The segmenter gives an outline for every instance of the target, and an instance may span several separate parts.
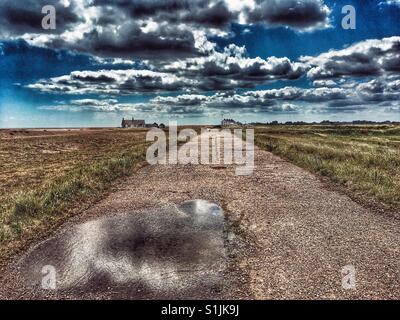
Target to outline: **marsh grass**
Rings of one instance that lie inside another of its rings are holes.
[[[131,174],[134,167],[145,159],[146,149],[148,145],[145,141],[143,134],[136,133],[132,136],[128,130],[121,135],[120,131],[113,131],[105,133],[97,133],[97,141],[85,140],[81,141],[80,149],[84,149],[85,154],[83,158],[77,149],[75,154],[49,154],[49,161],[55,163],[51,166],[52,172],[46,172],[42,179],[37,179],[28,188],[23,179],[14,181],[13,187],[1,195],[3,202],[1,207],[0,224],[0,243],[9,242],[22,235],[32,231],[51,220],[55,221],[67,216],[73,211],[77,211],[86,201],[98,198],[107,191],[115,180]],[[43,170],[43,162],[32,159],[27,164],[26,155],[19,160],[14,156],[15,163],[24,169],[27,179]],[[28,151],[36,139],[23,141]],[[72,138],[66,137],[64,142],[69,144]],[[15,148],[13,152],[18,153],[19,149]],[[115,140],[113,135],[120,138]],[[73,166],[69,165],[73,160]],[[58,157],[52,160],[51,157]]]
[[[334,127],[306,126],[278,126],[276,127],[265,127],[256,129],[256,144],[260,147],[285,158],[311,171],[327,177],[337,183],[342,184],[354,191],[360,192],[392,209],[400,209],[400,128],[393,126],[373,126],[369,127],[363,126]]]

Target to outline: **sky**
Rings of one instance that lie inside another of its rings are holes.
[[[118,127],[123,118],[145,119],[147,123],[177,121],[181,124],[217,124],[224,118],[232,118],[241,122],[298,121],[349,121],[353,120],[400,121],[400,0],[345,0],[341,1],[319,0],[74,0],[0,0],[0,128],[67,127]],[[44,5],[53,5],[56,13],[56,29],[46,29],[42,27]],[[346,4],[355,7],[355,29],[343,29],[342,20],[348,14],[341,11]]]

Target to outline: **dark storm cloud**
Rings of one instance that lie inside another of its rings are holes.
[[[117,7],[129,12],[132,17],[141,18],[145,17],[158,16],[161,14],[166,14],[177,15],[178,12],[190,10],[191,4],[198,5],[202,3],[206,5],[207,1],[174,0],[134,0],[136,1],[128,0],[116,0],[111,2],[108,0],[94,0],[93,3],[94,6],[110,6]]]
[[[100,72],[101,73],[73,73],[70,78],[72,82],[74,81],[92,83],[101,83],[106,84],[113,83],[117,80],[113,77],[105,74]],[[68,84],[68,81],[65,79],[59,81],[64,81],[61,83]]]
[[[73,8],[64,6],[59,0],[26,0],[22,1],[8,0],[2,0],[0,3],[0,38],[7,38],[21,35],[27,33],[61,33],[73,25],[83,21],[79,15],[73,11]],[[46,5],[51,5],[55,7],[57,14],[57,26],[56,30],[44,30],[42,27],[42,20],[44,16],[42,13],[42,8]]]
[[[295,0],[258,0],[256,8],[247,12],[249,22],[254,23],[264,23],[273,26],[287,26],[299,29],[303,29],[327,26],[329,22],[328,18],[331,10],[320,0],[305,0],[301,1]]]
[[[2,38],[20,37],[34,45],[45,46],[51,48],[73,50],[94,55],[98,57],[132,59],[162,59],[180,56],[188,57],[205,54],[201,49],[195,46],[193,27],[190,23],[195,22],[193,16],[188,14],[186,20],[179,15],[174,18],[176,22],[171,22],[175,12],[166,11],[172,19],[166,19],[157,16],[157,10],[153,12],[151,5],[157,6],[157,2],[149,2],[148,7],[151,13],[145,20],[136,19],[132,15],[138,5],[135,1],[122,1],[114,3],[100,1],[91,5],[86,1],[73,0],[61,2],[56,0],[44,0],[24,2],[23,1],[7,1],[0,3],[0,34]],[[220,24],[220,19],[225,7],[217,5],[213,8],[204,9],[205,16],[196,16],[198,25]],[[55,31],[42,29],[41,22],[44,16],[41,12],[43,5],[55,5],[57,16],[57,27]],[[186,27],[181,24],[190,22]],[[167,10],[168,6],[163,6]]]
[[[74,44],[70,44],[64,41],[59,42],[53,41],[48,45],[50,45],[62,48],[68,46],[72,49],[82,52],[91,53],[101,57],[105,57],[131,59],[163,59],[203,55],[199,49],[195,47],[195,40],[193,34],[190,30],[182,30],[178,29],[173,26],[166,26],[160,27],[150,32],[143,32],[138,23],[129,21],[124,23],[119,26],[118,37],[115,33],[114,26],[108,27],[104,27],[101,31],[94,29],[85,33],[83,38],[77,40]]]
[[[76,0],[38,0],[16,1],[6,0],[0,3],[0,32],[3,38],[20,37],[34,45],[60,49],[74,50],[105,58],[142,59],[158,60],[207,55],[213,45],[207,42],[207,38],[211,35],[225,36],[229,34],[231,23],[250,24],[256,22],[266,26],[277,25],[307,29],[320,26],[327,18],[329,11],[321,0],[307,0],[303,2],[288,0],[272,0],[259,2],[253,7],[250,2],[232,3],[227,0],[120,0],[114,1],[96,0],[92,1]],[[40,9],[45,5],[54,5],[57,10],[57,29],[53,32],[41,29],[42,14]]]
[[[228,26],[236,18],[236,14],[229,11],[229,10],[223,1],[219,1],[210,7],[200,8],[194,12],[190,12],[186,14],[186,15],[183,19],[185,22],[197,24],[201,26],[213,27],[218,28],[223,28]]]
[[[118,1],[114,3],[114,7],[122,8],[130,13],[131,17],[141,19],[148,18],[152,18],[157,21],[162,22],[166,21],[170,23],[187,23],[196,25],[202,27],[208,27],[223,28],[228,26],[236,18],[237,14],[230,11],[224,1],[190,0],[157,0],[153,1],[143,0],[137,1]],[[94,5],[109,5],[108,1],[101,0],[94,2]]]
[[[269,26],[285,26],[292,27],[297,29],[310,28],[327,25],[330,9],[326,6],[322,0],[305,0],[301,1],[293,0],[257,0],[254,7],[250,2],[242,1],[242,6],[235,10],[234,6],[229,6],[229,1],[191,0],[140,0],[136,1],[123,0],[112,2],[114,7],[128,11],[133,18],[146,18],[153,17],[156,21],[183,22],[203,26],[220,28],[228,26],[231,22],[239,22],[239,17],[241,13],[244,19],[242,22],[246,24],[259,23]],[[99,6],[110,5],[109,1],[101,0],[96,0],[93,4]]]

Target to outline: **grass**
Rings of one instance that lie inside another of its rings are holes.
[[[100,198],[102,194],[110,188],[115,180],[132,173],[132,169],[139,163],[145,160],[146,149],[148,145],[145,141],[145,131],[131,130],[105,130],[85,130],[62,132],[48,132],[39,134],[35,131],[18,133],[2,132],[0,139],[0,163],[4,169],[0,174],[1,188],[0,199],[1,203],[0,222],[0,244],[4,246],[26,234],[32,233],[52,221],[59,221],[73,213],[77,213],[77,208],[83,208],[85,203]]]
[[[379,202],[390,209],[400,210],[400,126],[268,126],[256,128],[255,141],[258,146],[285,158],[300,166],[320,175],[329,177],[333,181],[344,185],[353,191],[361,193]]]
[[[95,130],[48,131],[40,130],[0,130],[0,230],[0,256],[3,249],[27,236],[34,235],[40,230],[52,229],[52,223],[56,224],[69,216],[80,212],[91,203],[101,198],[111,187],[116,180],[132,173],[133,168],[139,163],[145,160],[146,149],[148,145],[145,141],[146,130],[97,129]],[[400,126],[267,126],[256,128],[255,137],[257,145],[289,160],[315,173],[328,177],[334,181],[380,202],[390,208],[400,210]]]

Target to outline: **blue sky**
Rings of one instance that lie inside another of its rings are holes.
[[[218,123],[222,117],[234,118],[243,122],[276,120],[285,121],[357,120],[400,121],[400,106],[397,94],[400,84],[400,1],[334,1],[306,0],[307,8],[294,8],[291,0],[257,1],[258,7],[237,9],[211,0],[207,7],[183,7],[179,12],[159,6],[147,11],[142,9],[158,2],[144,3],[142,7],[132,7],[132,15],[128,17],[118,6],[122,1],[116,1],[112,11],[96,17],[86,13],[79,16],[77,8],[85,4],[85,0],[47,1],[56,5],[57,17],[60,21],[55,32],[43,31],[36,17],[41,1],[31,2],[33,7],[15,5],[15,1],[5,0],[0,8],[0,48],[0,127],[73,127],[118,126],[122,117],[144,118],[147,122],[177,120],[181,123],[195,124]],[[357,26],[355,30],[345,30],[341,27],[342,7],[349,4],[356,8]],[[116,19],[103,25],[121,31],[114,36],[98,31],[104,17]],[[207,21],[201,13],[209,7],[217,12],[215,19]],[[171,15],[184,16],[184,10],[190,10],[190,17],[178,22],[169,19]],[[143,33],[133,23],[128,25],[129,19],[142,22]],[[81,40],[77,31],[86,28],[88,34]],[[69,41],[67,36],[70,32],[79,40]],[[97,0],[97,6],[102,9],[102,0]],[[20,18],[11,20],[10,12]],[[285,13],[292,9],[294,13],[289,16]],[[87,13],[92,11],[87,3]],[[304,15],[304,10],[309,10],[310,14]]]

